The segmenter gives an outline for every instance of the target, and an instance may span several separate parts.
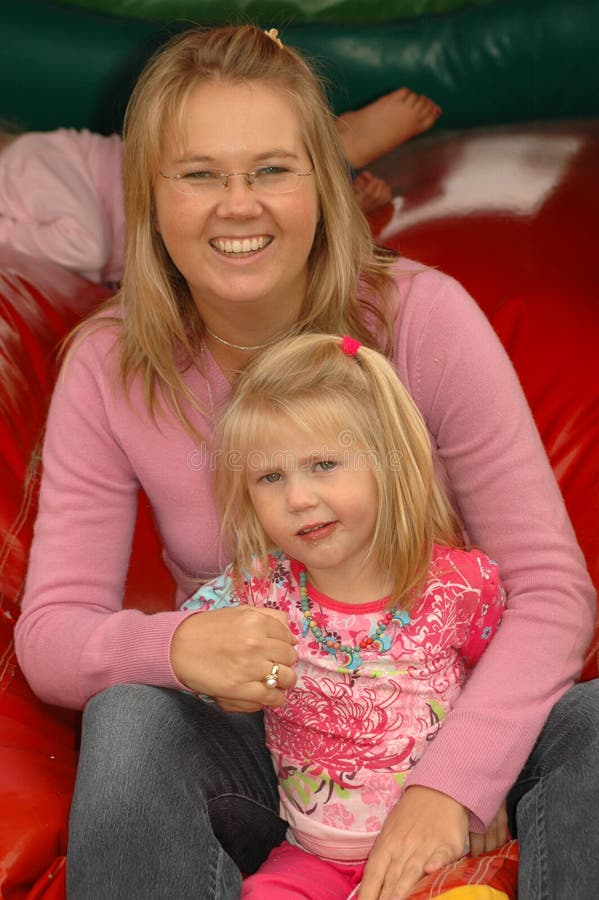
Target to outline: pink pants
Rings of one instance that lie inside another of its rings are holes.
[[[323,860],[285,841],[280,846],[274,849],[256,873],[243,881],[241,896],[242,900],[288,900],[302,898],[306,900],[346,900],[361,880],[365,864],[343,864]]]

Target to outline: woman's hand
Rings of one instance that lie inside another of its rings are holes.
[[[434,871],[464,855],[468,837],[469,813],[467,809],[447,795],[426,787],[415,786],[407,789],[387,818],[381,831],[370,853],[359,891],[359,900],[404,900],[421,877]]]
[[[170,652],[171,664],[176,677],[193,691],[214,697],[222,708],[230,712],[252,712],[267,706],[277,707],[285,704],[284,691],[295,685],[296,677],[292,668],[297,658],[294,646],[297,640],[289,629],[286,616],[280,611],[241,605],[233,608],[200,612],[185,619],[174,632]],[[263,679],[270,673],[275,663],[279,666],[277,688],[267,688]]]
[[[490,852],[505,844],[509,837],[508,828],[508,820],[505,800],[500,807],[495,817],[484,834],[476,833],[470,833],[470,849],[472,857],[477,857],[486,852]]]

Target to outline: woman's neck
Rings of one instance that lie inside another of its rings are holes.
[[[258,350],[251,352],[237,350],[221,345],[210,339],[209,335],[204,336],[204,345],[230,384],[233,383],[238,375],[250,361],[255,356],[262,351]]]
[[[192,290],[192,296],[206,330],[206,342],[211,350],[217,344],[248,353],[257,352],[270,342],[274,341],[293,329],[300,317],[304,304],[307,284],[285,292],[268,291],[265,295],[251,299],[227,299],[207,293],[201,295]],[[238,348],[252,348],[244,351]]]
[[[252,358],[291,334],[295,330],[296,317],[269,316],[260,326],[258,316],[253,316],[249,319],[245,316],[237,318],[234,323],[217,316],[204,314],[204,343],[207,349],[230,381],[243,369]]]

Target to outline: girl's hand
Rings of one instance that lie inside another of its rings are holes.
[[[251,712],[266,706],[278,707],[285,703],[284,691],[295,685],[296,677],[292,668],[297,658],[294,646],[297,641],[288,626],[285,614],[280,611],[241,605],[231,608],[200,612],[185,619],[174,632],[170,650],[171,666],[178,680],[194,691],[215,698],[222,708],[232,712]],[[263,680],[271,671],[275,662],[279,667],[277,688],[267,688]]]
[[[421,876],[431,873],[464,855],[468,837],[469,813],[467,809],[447,795],[426,787],[416,786],[408,788],[388,817],[370,853],[358,895],[359,900],[405,900]]]
[[[500,807],[495,817],[484,834],[476,833],[470,833],[470,843],[471,855],[476,858],[483,853],[490,852],[505,844],[509,837],[508,828],[508,820],[505,800]]]

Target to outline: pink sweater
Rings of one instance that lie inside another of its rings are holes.
[[[50,132],[32,132],[21,135],[0,153],[0,241],[28,254],[48,259],[95,282],[113,283],[121,280],[123,268],[124,226],[124,203],[122,185],[122,144],[119,135],[104,137],[85,130],[60,129]]]
[[[452,491],[473,543],[497,561],[509,601],[501,629],[457,701],[442,730],[410,774],[408,784],[428,785],[453,797],[472,811],[472,827],[479,831],[489,822],[521,769],[552,706],[577,677],[594,625],[594,592],[556,484],[516,376],[500,344],[479,308],[456,282],[445,275],[402,260],[398,266],[394,359],[398,372],[422,412],[430,432],[439,469]],[[121,608],[136,510],[136,493],[141,484],[150,499],[163,540],[165,558],[176,579],[178,605],[198,587],[194,580],[214,576],[227,561],[217,550],[218,526],[211,493],[210,460],[166,410],[160,411],[155,424],[145,408],[139,381],[133,382],[129,401],[113,383],[112,332],[108,327],[89,336],[74,353],[55,391],[49,416],[44,453],[44,477],[22,613],[15,630],[18,659],[36,694],[50,703],[79,708],[101,689],[125,681],[180,688],[169,663],[169,649],[173,632],[188,612],[145,613]],[[214,361],[207,355],[207,371],[215,403],[226,403],[231,388]],[[209,409],[205,380],[196,368],[185,374],[190,388]],[[211,422],[189,413],[204,433],[211,431]]]

